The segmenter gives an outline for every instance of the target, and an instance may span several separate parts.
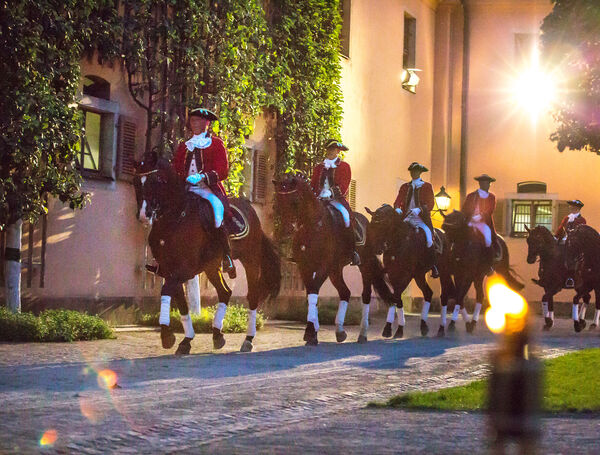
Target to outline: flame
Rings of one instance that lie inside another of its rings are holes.
[[[491,331],[495,333],[499,333],[506,330],[512,332],[517,332],[523,330],[528,310],[528,305],[524,298],[518,293],[509,288],[504,280],[498,276],[494,276],[487,282],[487,293],[490,306],[485,315],[486,323]]]
[[[101,388],[108,389],[114,389],[117,385],[117,376],[115,372],[109,369],[105,369],[98,372],[98,383]]]
[[[49,429],[43,434],[39,442],[40,446],[50,446],[54,444],[56,442],[57,438],[57,431],[53,429]]]

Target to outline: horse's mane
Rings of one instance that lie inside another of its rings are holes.
[[[570,242],[577,252],[583,253],[590,258],[593,258],[597,261],[600,257],[600,235],[593,227],[586,225],[579,225],[569,234]]]
[[[544,240],[548,243],[553,242],[551,243],[555,243],[556,241],[553,234],[552,233],[548,228],[544,226],[539,225],[530,230],[529,236],[530,235],[534,234],[539,235]]]

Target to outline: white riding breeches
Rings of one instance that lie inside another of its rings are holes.
[[[348,211],[340,202],[333,200],[329,203],[342,214],[344,221],[345,227],[348,228],[350,227],[350,215]]]
[[[486,223],[482,222],[477,222],[471,221],[469,224],[470,227],[474,227],[476,229],[483,235],[486,247],[490,247],[492,243],[492,233],[490,228]]]
[[[423,230],[426,236],[427,248],[432,247],[433,243],[432,233],[430,229],[419,216],[413,215],[408,215],[404,220],[412,226]]]
[[[220,228],[223,222],[224,212],[224,208],[223,204],[220,200],[209,188],[204,185],[194,185],[189,188],[189,191],[199,196],[208,201],[211,205],[213,209],[215,224],[215,228]]]

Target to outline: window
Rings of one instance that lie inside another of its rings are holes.
[[[530,228],[538,226],[543,226],[551,230],[553,229],[552,204],[552,200],[514,200],[512,203],[512,213],[511,236],[516,237],[526,236],[527,232],[525,228],[525,224]]]
[[[252,148],[246,147],[245,158],[246,165],[243,172],[244,180],[245,181],[241,191],[244,196],[249,198],[250,202],[261,204],[266,203],[268,178],[268,156],[263,152]]]
[[[415,68],[416,60],[416,19],[408,14],[405,14],[404,21],[404,37],[403,60],[403,69],[411,69]]]
[[[101,140],[102,120],[102,115],[91,111],[84,111],[84,130],[78,148],[78,163],[80,168],[84,171],[99,172],[100,170],[102,142]]]
[[[343,57],[349,58],[350,36],[351,7],[351,0],[340,0],[340,13],[342,21],[342,26],[340,32],[340,51]]]
[[[103,79],[97,76],[89,75],[83,78],[83,94],[106,100],[110,100],[110,83]]]

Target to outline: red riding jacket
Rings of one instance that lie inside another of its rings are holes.
[[[481,221],[488,225],[492,231],[492,235],[495,235],[495,227],[493,218],[493,214],[496,207],[496,202],[495,195],[490,192],[487,198],[481,198],[478,191],[476,190],[467,195],[461,210],[469,222],[475,213],[477,207],[479,204],[479,209],[482,219]]]
[[[424,181],[423,185],[414,192],[416,197],[415,202],[416,207],[421,208],[422,213],[425,212],[430,212],[433,210],[435,202],[433,189],[430,183]],[[410,201],[413,196],[413,187],[411,182],[407,182],[400,187],[397,197],[394,203],[394,208],[400,208],[404,213],[409,206]]]
[[[562,220],[556,231],[555,236],[559,239],[563,238],[566,234],[567,228],[572,229],[578,225],[585,224],[587,223],[584,217],[580,215],[575,218],[573,222],[569,222],[568,214]]]

